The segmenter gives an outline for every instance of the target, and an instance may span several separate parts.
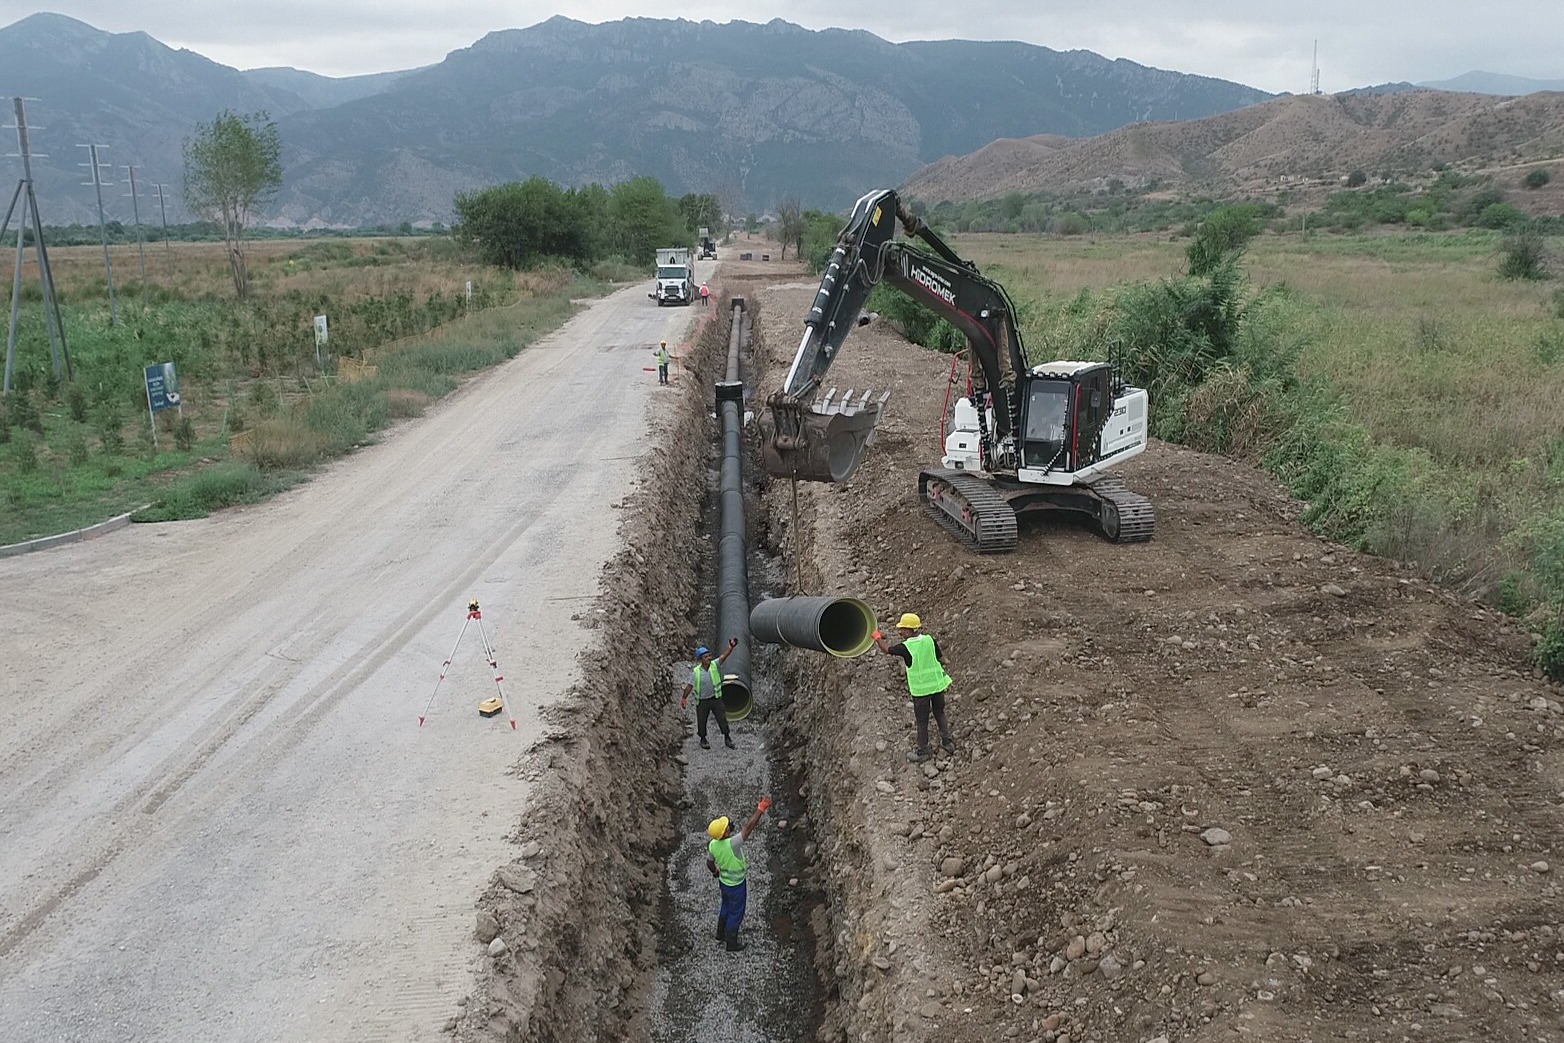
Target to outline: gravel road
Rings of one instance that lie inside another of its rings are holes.
[[[586,632],[571,616],[595,594],[601,565],[616,550],[617,505],[632,487],[656,384],[650,350],[661,336],[676,344],[699,309],[656,309],[640,283],[592,305],[560,331],[299,489],[264,505],[197,522],[132,527],[106,538],[0,562],[0,793],[0,1009],[7,1041],[431,1040],[468,990],[479,948],[472,939],[474,901],[495,867],[513,856],[507,836],[529,792],[508,770],[539,734],[537,713],[575,682],[574,658]],[[473,596],[480,600],[519,725],[474,713],[494,687],[474,632],[467,635],[425,728],[417,720]]]

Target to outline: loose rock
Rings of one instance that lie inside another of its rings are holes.
[[[504,954],[508,950],[508,946],[504,939],[499,937],[495,937],[489,943],[487,952],[492,957],[498,957]]]
[[[1200,833],[1200,838],[1209,846],[1216,847],[1230,844],[1232,839],[1231,834],[1224,829],[1217,827],[1211,827]]]
[[[964,860],[958,856],[950,856],[941,861],[940,867],[941,872],[945,877],[955,878],[961,876],[965,865]]]

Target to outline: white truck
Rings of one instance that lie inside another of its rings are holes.
[[[690,250],[686,248],[658,248],[657,253],[657,266],[655,288],[649,295],[656,301],[659,307],[665,304],[691,305],[696,292],[696,286],[691,265]]]
[[[702,226],[698,230],[699,253],[699,259],[715,259],[717,255],[715,243],[710,234],[709,228]]]

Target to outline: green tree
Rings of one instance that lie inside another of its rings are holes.
[[[805,225],[800,203],[796,197],[787,197],[778,204],[778,233],[781,246],[781,259],[785,260],[787,248],[790,244],[801,248]],[[795,255],[799,254],[800,250],[795,250]]]
[[[1190,276],[1203,277],[1211,274],[1227,260],[1240,254],[1248,243],[1260,231],[1260,212],[1256,207],[1241,204],[1214,209],[1198,227],[1186,251]]]
[[[678,201],[678,207],[686,222],[691,237],[697,236],[699,228],[704,227],[715,229],[719,226],[722,214],[722,207],[716,194],[691,194],[683,195]]]
[[[282,183],[280,134],[265,112],[243,115],[224,110],[208,124],[198,124],[192,136],[184,139],[184,200],[191,213],[222,228],[237,296],[244,300],[250,295],[245,252],[249,227],[276,194]]]
[[[614,250],[633,263],[646,264],[653,262],[658,247],[690,246],[691,238],[675,201],[666,195],[662,186],[654,177],[641,176],[614,186],[609,193],[610,241]]]
[[[485,262],[514,269],[527,268],[548,256],[583,261],[592,260],[592,242],[586,214],[578,195],[539,176],[523,182],[513,182],[457,195],[454,205],[458,220],[454,233],[458,239],[474,247]]]

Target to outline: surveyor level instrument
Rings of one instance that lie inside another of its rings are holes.
[[[511,730],[515,730],[518,724],[510,708],[503,689],[503,676],[500,672],[493,646],[488,637],[483,624],[479,602],[475,599],[469,601],[467,615],[450,654],[443,662],[439,676],[423,713],[419,718],[419,726],[422,727],[433,706],[440,687],[445,679],[469,626],[476,622],[486,661],[492,670],[498,696],[479,703],[481,716],[494,717],[500,710],[504,710],[509,718]]]

